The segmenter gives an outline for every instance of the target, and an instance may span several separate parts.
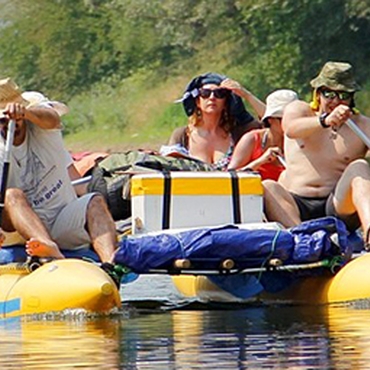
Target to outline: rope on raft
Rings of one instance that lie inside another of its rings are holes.
[[[191,262],[187,259],[188,263],[184,264],[183,261],[179,263],[174,262],[174,269],[152,269],[146,272],[139,274],[159,274],[182,275],[226,275],[249,274],[259,274],[265,272],[279,271],[292,272],[302,270],[321,268],[328,268],[333,275],[343,266],[343,260],[339,255],[331,259],[325,259],[320,261],[302,264],[283,265],[278,263],[274,258],[271,265],[265,266],[241,269],[234,269],[230,259],[224,260],[233,268],[229,269],[213,269],[208,270],[192,269],[191,266]],[[125,267],[126,271],[125,273],[132,272],[136,272]],[[189,266],[191,267],[184,267]]]
[[[42,263],[32,258],[30,258],[26,260],[28,261],[22,262],[17,262],[0,265],[0,275],[6,274],[27,275],[29,274],[41,266]]]

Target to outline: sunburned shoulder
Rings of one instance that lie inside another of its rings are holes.
[[[287,113],[306,112],[312,114],[312,110],[309,103],[306,102],[301,100],[295,100],[287,105],[284,109],[284,114]]]
[[[283,118],[283,127],[290,122],[295,119],[305,117],[313,116],[315,113],[307,102],[300,100],[296,100],[287,105],[284,109]]]

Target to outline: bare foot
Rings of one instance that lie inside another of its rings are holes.
[[[32,238],[26,242],[26,253],[32,256],[43,257],[53,257],[59,259],[63,259],[65,258],[55,243],[51,242],[47,244],[38,240]]]

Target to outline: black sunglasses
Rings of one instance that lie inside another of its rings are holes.
[[[321,93],[326,99],[333,100],[334,100],[336,96],[339,100],[343,100],[344,101],[349,100],[353,97],[353,93],[341,91],[336,91],[324,89],[320,91]]]
[[[225,99],[229,92],[229,90],[224,88],[212,89],[203,88],[199,90],[199,95],[203,98],[209,98],[213,94],[215,98],[220,99]]]

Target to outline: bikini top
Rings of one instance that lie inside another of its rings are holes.
[[[231,133],[231,143],[226,153],[216,162],[211,165],[212,169],[217,170],[226,170],[231,160],[231,157],[233,153],[235,145],[235,141],[233,136]],[[189,145],[189,140],[188,127],[184,126],[175,130],[174,134],[172,136],[172,144],[176,143],[183,147],[187,152]]]
[[[258,172],[260,173],[262,180],[269,179],[278,180],[279,177],[284,168],[277,160],[270,163],[266,163],[262,165],[258,168]],[[262,156],[266,149],[267,142],[268,136],[268,130],[265,131],[261,140],[260,130],[253,131],[254,139],[255,143],[250,162]]]

